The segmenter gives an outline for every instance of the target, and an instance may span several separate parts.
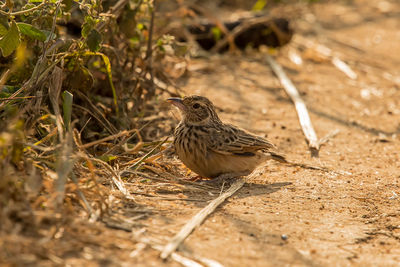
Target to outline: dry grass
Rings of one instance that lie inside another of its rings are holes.
[[[24,20],[32,25],[43,22],[36,11],[41,11],[49,24],[47,30],[56,37],[43,42],[29,39],[20,39],[25,42],[14,54],[1,59],[0,132],[0,242],[2,249],[0,253],[0,262],[20,265],[36,263],[51,264],[61,264],[65,261],[58,257],[69,251],[79,251],[83,242],[97,242],[90,240],[98,222],[104,222],[106,226],[130,230],[133,221],[148,212],[136,205],[135,194],[141,194],[125,187],[130,181],[149,178],[153,172],[164,173],[171,167],[159,163],[161,149],[173,126],[160,120],[168,117],[167,108],[154,96],[170,95],[170,78],[162,65],[152,63],[155,57],[160,62],[180,59],[172,53],[163,52],[163,45],[171,45],[163,42],[163,37],[154,33],[154,13],[152,3],[140,1],[132,7],[128,1],[120,0],[108,9],[101,12],[89,5],[83,7],[75,3],[69,10],[62,1],[24,11],[24,7],[16,5],[14,11],[20,8],[20,13],[7,13],[8,19]],[[91,51],[85,44],[85,37],[73,37],[66,32],[73,20],[68,20],[67,12],[100,20],[92,27],[102,35],[102,48],[98,51]],[[113,207],[127,204],[129,216],[115,213]],[[183,186],[174,179],[166,187]],[[124,27],[132,27],[136,32],[127,33]],[[164,115],[153,119],[148,116],[156,113]],[[111,3],[103,0],[103,8]],[[60,17],[53,16],[55,12],[60,12]],[[24,14],[29,18],[20,18]],[[71,250],[76,242],[77,247]]]

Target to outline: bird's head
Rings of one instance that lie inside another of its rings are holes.
[[[182,115],[182,120],[186,123],[192,125],[202,125],[212,123],[219,123],[221,122],[216,113],[215,108],[211,101],[205,97],[199,96],[192,95],[194,96],[188,96],[183,98],[169,98],[167,101],[179,108]]]

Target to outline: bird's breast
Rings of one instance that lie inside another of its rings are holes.
[[[208,158],[207,151],[206,139],[208,137],[203,130],[203,134],[198,126],[189,126],[184,124],[180,124],[177,128],[175,132],[174,146],[177,154],[180,160],[190,169],[200,175],[204,176],[204,170],[208,168],[207,159]]]

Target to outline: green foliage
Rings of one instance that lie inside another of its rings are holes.
[[[95,52],[99,51],[101,47],[102,37],[100,33],[95,29],[92,29],[88,35],[87,34],[86,43],[87,45],[90,50],[90,51]]]
[[[43,42],[46,41],[47,37],[45,33],[44,32],[29,24],[23,23],[17,23],[18,28],[20,32],[21,33],[34,39],[36,39]]]
[[[221,29],[220,29],[217,27],[213,27],[211,30],[212,33],[215,41],[217,41],[221,39],[222,33]]]
[[[95,26],[98,22],[98,20],[96,21],[93,17],[89,16],[85,16],[85,22],[82,27],[81,35],[85,38],[88,37],[89,33],[93,30]]]
[[[29,165],[44,177],[51,172],[57,173],[56,183],[57,192],[62,196],[74,165],[74,141],[71,135],[75,129],[79,129],[84,143],[133,127],[130,118],[140,113],[145,101],[156,95],[153,79],[157,74],[151,61],[162,59],[168,49],[174,49],[174,38],[150,38],[150,23],[153,10],[152,1],[127,1],[117,12],[113,5],[118,1],[82,0],[31,0],[29,1],[7,1],[1,6],[0,14],[0,180],[7,178],[14,187],[10,187],[10,191],[17,191],[27,204],[24,193],[24,184],[27,180],[25,168]],[[111,163],[117,158],[113,155],[104,154],[102,160]],[[15,177],[24,177],[16,190]],[[57,197],[58,203],[62,203],[63,198]]]
[[[266,0],[257,0],[257,2],[253,5],[252,10],[253,11],[259,11],[263,10],[266,5],[268,1]]]
[[[15,21],[12,21],[9,26],[9,28],[5,35],[0,39],[0,49],[4,57],[8,57],[13,52],[16,50],[20,43],[20,33],[17,25]]]

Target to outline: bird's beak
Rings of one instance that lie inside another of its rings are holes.
[[[183,103],[181,98],[171,98],[167,99],[168,102],[174,105],[179,108],[179,109],[183,111],[187,109],[186,108],[184,104]]]

